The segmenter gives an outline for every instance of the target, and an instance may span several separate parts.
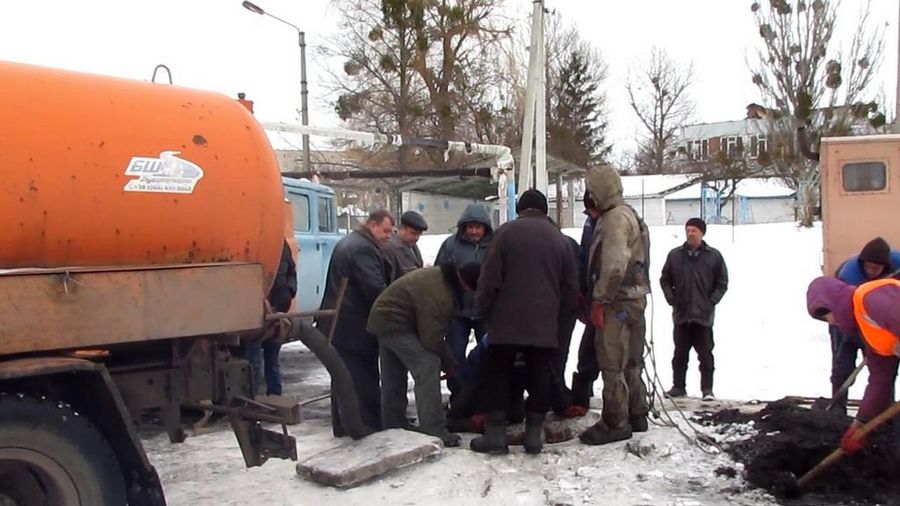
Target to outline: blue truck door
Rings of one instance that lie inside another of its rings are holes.
[[[297,270],[298,274],[298,294],[296,300],[296,311],[303,311],[318,310],[324,288],[322,257],[317,238],[317,230],[318,226],[315,216],[316,208],[310,207],[316,204],[310,200],[314,197],[303,190],[289,187],[287,191],[287,197],[291,201],[294,229],[294,236],[299,249]]]
[[[323,288],[327,275],[327,269],[336,244],[342,237],[337,228],[337,222],[336,209],[333,195],[329,194],[320,194],[317,196],[318,208],[318,235],[317,240],[321,261],[323,268],[321,274],[321,281]]]

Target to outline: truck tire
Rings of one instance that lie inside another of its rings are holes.
[[[68,506],[121,506],[127,503],[124,481],[117,459],[111,447],[91,422],[78,414],[65,403],[20,395],[0,394],[0,504],[23,506],[63,505]]]

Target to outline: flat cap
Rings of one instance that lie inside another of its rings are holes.
[[[406,211],[401,215],[400,222],[401,225],[405,225],[411,228],[421,231],[426,231],[428,227],[427,223],[423,216],[417,212],[413,211]]]

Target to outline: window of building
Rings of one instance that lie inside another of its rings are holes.
[[[750,136],[750,158],[755,159],[761,154],[767,152],[767,141],[766,136],[762,135],[756,136]]]
[[[841,171],[842,185],[844,191],[849,192],[856,192],[879,191],[886,189],[887,177],[887,170],[886,165],[882,162],[858,162],[852,163],[844,164]]]
[[[336,227],[335,220],[332,210],[332,199],[328,198],[318,197],[318,206],[319,230],[322,232],[335,232]]]
[[[706,160],[708,157],[708,142],[707,138],[702,140],[698,140],[688,141],[687,146],[688,156],[693,160]]]
[[[304,195],[289,193],[289,199],[291,204],[293,223],[293,227],[295,231],[310,231],[310,215],[309,198]]]
[[[720,137],[720,150],[729,158],[740,158],[743,148],[743,139],[738,136]]]

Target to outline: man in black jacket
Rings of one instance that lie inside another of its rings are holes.
[[[685,223],[686,243],[670,251],[663,268],[660,283],[667,301],[673,308],[675,350],[672,362],[673,372],[673,387],[666,393],[670,397],[682,397],[686,395],[685,377],[691,348],[696,350],[700,365],[702,395],[704,400],[714,400],[713,387],[714,357],[712,351],[714,346],[713,325],[715,308],[727,290],[728,280],[727,269],[723,258],[719,251],[707,245],[703,238],[706,231],[706,224],[701,218],[691,218]]]
[[[380,430],[382,425],[378,342],[375,336],[366,331],[366,326],[372,304],[387,285],[388,275],[382,249],[391,236],[394,224],[394,217],[387,210],[377,210],[370,214],[365,225],[359,227],[343,238],[336,245],[330,261],[321,309],[333,309],[342,280],[347,279],[348,283],[336,325],[332,343],[349,371],[358,397],[362,421],[373,430]],[[336,403],[332,398],[332,422],[334,436],[339,437],[345,435]],[[331,318],[319,318],[319,326],[326,334],[331,324]]]

